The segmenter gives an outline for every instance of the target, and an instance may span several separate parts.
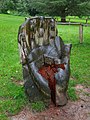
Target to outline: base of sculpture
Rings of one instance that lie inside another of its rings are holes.
[[[29,71],[26,65],[25,67],[24,65],[23,70],[24,84],[25,92],[28,97],[28,98],[30,102],[43,101],[47,104],[49,104],[51,100],[54,104],[55,104],[55,105],[55,107],[57,102],[58,106],[62,106],[67,104],[67,96],[65,92],[57,93],[58,95],[59,93],[60,98],[59,99],[55,99],[57,100],[56,103],[53,101],[52,100],[51,95],[52,94],[47,95],[44,91],[44,94],[40,88],[38,88],[38,87],[34,82],[29,73]],[[59,89],[58,88],[58,86],[56,86],[56,89]],[[58,90],[55,90],[57,91],[58,91]],[[56,95],[55,97],[57,97]],[[35,78],[34,79],[35,81]]]

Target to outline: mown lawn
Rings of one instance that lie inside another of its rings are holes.
[[[77,84],[82,84],[86,86],[86,87],[89,86],[90,86],[90,25],[89,27],[85,27],[83,28],[84,30],[84,40],[83,44],[80,44],[79,41],[79,26],[65,25],[66,26],[62,25],[58,25],[58,30],[59,34],[63,39],[65,43],[72,43],[71,58],[71,79],[69,83],[69,87],[68,91],[69,97],[73,100],[75,100],[76,99],[74,86]]]
[[[23,86],[16,85],[13,81],[22,79],[21,66],[19,60],[18,47],[17,42],[17,38],[18,28],[20,24],[24,21],[24,17],[20,17],[16,16],[6,15],[0,14],[0,120],[5,120],[7,119],[7,115],[11,115],[16,113],[26,104],[26,100],[23,89]]]
[[[24,17],[8,15],[0,14],[0,120],[5,120],[9,119],[6,117],[9,115],[13,115],[17,113],[27,104],[29,104],[27,99],[24,93],[24,89],[23,86],[19,85],[18,85],[14,82],[16,81],[22,80],[22,71],[21,66],[19,60],[18,46],[17,42],[17,38],[18,28],[21,23],[24,22]],[[76,98],[74,86],[77,84],[82,84],[86,86],[90,85],[90,27],[84,27],[84,43],[82,44],[79,43],[78,32],[78,26],[72,26],[68,25],[66,26],[58,25],[59,34],[65,42],[66,43],[72,43],[71,60],[71,80],[70,78],[68,93],[71,100],[76,100]]]
[[[74,16],[67,16],[66,19],[67,23],[68,22],[81,23],[86,24],[86,21],[87,17],[81,18],[80,19],[77,15],[76,17]],[[56,16],[55,19],[56,17],[58,21],[61,21],[61,18]],[[90,24],[90,17],[87,21],[88,24]]]

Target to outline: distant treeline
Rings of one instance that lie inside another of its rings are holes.
[[[0,13],[8,13],[12,14],[21,15],[27,14],[32,16],[39,15],[44,15],[55,16],[59,16],[61,17],[61,21],[65,21],[66,20],[66,16],[70,15],[71,16],[80,16],[78,17],[86,16],[90,16],[90,0],[0,0]]]
[[[0,0],[0,13],[9,14],[23,15],[27,15],[26,14],[33,16],[39,13],[36,9],[32,8],[30,3],[32,3],[30,2],[34,0]]]

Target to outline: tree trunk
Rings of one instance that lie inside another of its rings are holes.
[[[66,17],[61,17],[61,22],[66,22]]]
[[[65,8],[61,10],[61,22],[66,22],[66,15]]]

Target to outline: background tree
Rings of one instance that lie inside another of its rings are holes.
[[[35,0],[31,0],[29,8],[30,7],[31,9],[35,9],[40,12],[50,15],[55,16],[59,16],[61,17],[61,21],[65,22],[66,20],[66,16],[70,15],[81,16],[85,16],[83,15],[87,16],[90,15],[90,0],[37,0],[39,1]]]
[[[8,10],[12,11],[16,11],[22,15],[24,13],[28,13],[33,16],[37,14],[42,15],[40,14],[45,15],[55,16],[59,16],[61,17],[61,21],[65,21],[64,22],[66,21],[66,16],[70,15],[82,17],[80,16],[90,16],[90,0],[0,0],[0,13],[7,13]]]
[[[0,0],[0,13],[7,13],[8,10],[16,10],[17,6],[18,5],[16,5],[18,0]]]

